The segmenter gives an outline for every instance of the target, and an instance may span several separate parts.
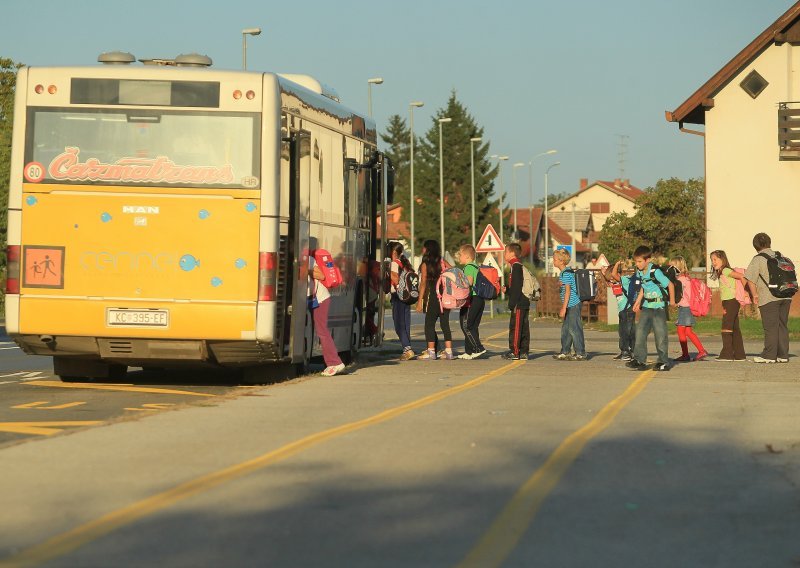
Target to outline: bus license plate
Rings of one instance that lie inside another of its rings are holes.
[[[113,327],[168,327],[169,323],[169,311],[157,309],[147,310],[125,309],[107,309],[107,325]]]

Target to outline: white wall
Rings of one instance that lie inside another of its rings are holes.
[[[732,266],[746,266],[755,253],[752,247],[752,236],[759,232],[766,232],[772,238],[773,248],[800,260],[800,232],[797,225],[800,218],[800,161],[779,161],[777,114],[779,102],[797,100],[800,95],[800,49],[786,44],[781,46],[771,45],[714,97],[714,107],[705,113],[706,127],[705,131],[707,203],[707,252],[717,249],[725,249]],[[752,99],[738,84],[754,69],[770,83],[756,99]]]
[[[634,203],[627,199],[616,194],[597,184],[594,184],[563,202],[559,207],[563,206],[569,211],[573,202],[578,209],[582,209],[589,210],[591,203],[609,203],[610,207],[610,212],[620,212],[624,211],[631,215],[635,213]],[[594,213],[592,215],[594,223],[594,230],[599,232],[610,214],[602,214]]]

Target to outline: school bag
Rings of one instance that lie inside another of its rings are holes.
[[[597,294],[597,284],[595,274],[593,270],[583,269],[574,269],[568,268],[567,270],[573,271],[576,284],[576,292],[581,302],[594,300]]]
[[[690,278],[690,296],[689,301],[691,313],[696,317],[706,316],[710,309],[712,296],[711,291],[705,282],[697,278]]]
[[[627,290],[624,291],[627,301],[624,309],[632,308],[638,296],[642,286],[642,279],[634,273],[630,278],[630,281]]]
[[[769,283],[761,276],[762,281],[764,281],[772,295],[777,298],[791,298],[798,291],[798,283],[795,265],[789,258],[782,256],[779,252],[775,252],[775,257],[772,257],[765,253],[758,254],[766,259],[769,273]]]
[[[741,306],[746,306],[752,303],[750,296],[745,288],[744,281],[737,279],[735,281],[735,298]],[[744,274],[745,269],[741,268],[734,268],[733,270],[738,273]]]
[[[398,283],[395,287],[398,299],[405,304],[415,304],[419,299],[419,277],[417,273],[412,270],[405,269],[401,263],[397,261],[400,266]]]
[[[538,280],[530,271],[526,266],[522,265],[521,264],[523,276],[522,294],[530,301],[537,301],[541,299],[541,287]]]
[[[465,305],[471,293],[471,288],[468,279],[462,270],[453,266],[442,272],[436,284],[436,292],[439,302],[441,311],[460,308]]]
[[[497,298],[500,292],[501,287],[499,274],[496,268],[486,265],[481,265],[475,278],[473,285],[473,290],[476,296],[489,300],[493,300]]]
[[[676,302],[680,302],[683,295],[683,285],[678,278],[678,269],[674,266],[669,265],[660,267],[661,270],[673,284]],[[669,303],[669,297],[668,290],[661,289],[666,303]]]
[[[665,305],[669,305],[669,293],[668,288],[663,287],[659,281],[655,276],[656,269],[657,270],[661,271],[669,280],[669,276],[665,272],[660,266],[653,265],[650,269],[648,273],[647,277],[642,280],[642,285],[645,282],[652,282],[656,284],[661,293],[663,301]],[[678,298],[677,291],[675,293],[676,298]],[[682,292],[682,286],[681,288],[681,294]]]
[[[314,252],[314,257],[316,265],[319,266],[323,273],[324,278],[321,282],[326,288],[331,289],[337,287],[342,284],[342,276],[340,271],[334,262],[330,252],[324,249],[316,249]]]

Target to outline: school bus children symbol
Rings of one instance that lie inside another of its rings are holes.
[[[34,288],[45,288],[64,289],[64,281],[65,248],[54,246],[24,245],[23,250],[23,287]]]

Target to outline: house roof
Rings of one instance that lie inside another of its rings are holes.
[[[549,204],[549,211],[551,212],[557,207],[577,196],[589,189],[598,185],[609,191],[630,201],[635,201],[640,195],[644,194],[644,191],[635,186],[631,185],[628,180],[617,179],[612,181],[604,181],[598,180],[574,193],[552,204]]]
[[[570,209],[563,211],[556,211],[550,210],[548,215],[549,219],[553,220],[560,226],[566,230],[571,230],[572,224],[573,213]],[[589,225],[591,217],[591,213],[586,210],[578,210],[576,209],[574,213],[575,225],[576,231],[584,231]]]
[[[560,244],[567,245],[572,245],[572,236],[556,222],[552,218],[548,217],[548,227],[550,238]],[[576,239],[576,252],[588,252],[592,250],[590,246]]]
[[[665,111],[666,121],[671,122],[701,124],[705,124],[705,110],[713,107],[713,97],[734,77],[774,42],[779,43],[789,42],[794,43],[800,42],[800,25],[797,25],[800,18],[800,1],[798,1],[740,52],[684,102],[673,111]]]

